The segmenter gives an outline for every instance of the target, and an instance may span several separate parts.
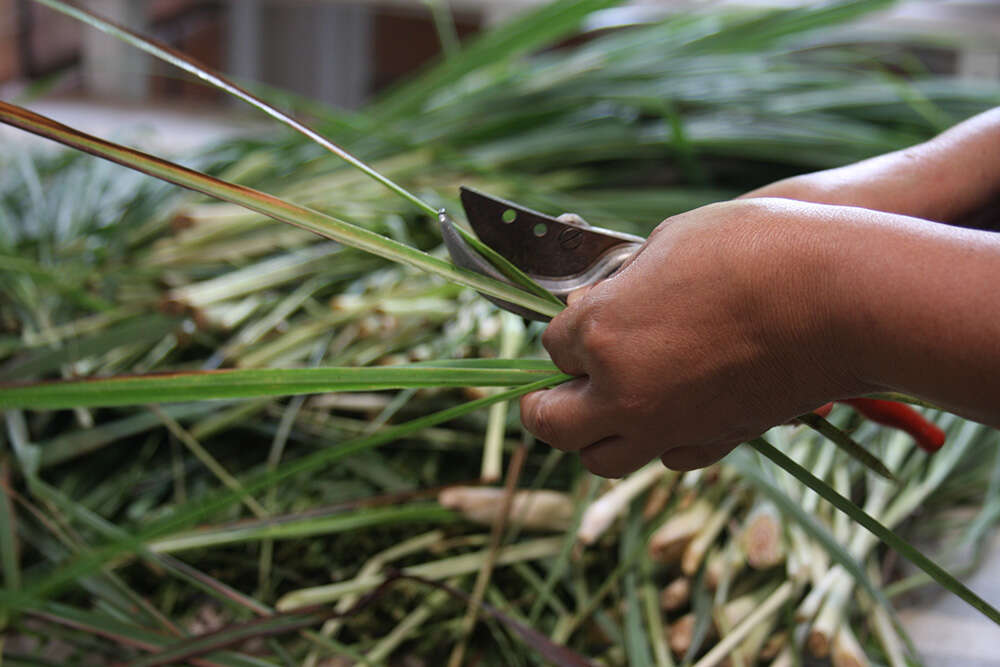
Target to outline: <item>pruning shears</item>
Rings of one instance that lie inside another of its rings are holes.
[[[470,188],[461,187],[461,201],[469,223],[479,240],[564,302],[572,291],[611,276],[638,250],[645,240],[640,237],[589,225],[579,216],[567,213],[555,218],[503,199],[487,195]],[[946,434],[938,427],[906,404],[870,398],[842,400],[873,421],[908,432],[925,451],[934,452],[943,445]],[[513,285],[489,260],[469,244],[448,214],[442,209],[439,219],[442,235],[452,260],[456,265]],[[547,316],[488,295],[482,295],[502,308],[532,320],[547,321]],[[829,406],[824,406],[820,413],[829,412]]]
[[[482,242],[564,302],[573,290],[590,285],[615,273],[639,248],[645,240],[641,237],[592,226],[575,214],[563,214],[558,219],[505,200],[487,195],[470,188],[461,187],[461,201],[471,228]],[[453,261],[457,266],[483,274],[509,284],[514,284],[465,240],[448,214],[443,210],[438,214],[443,239]],[[484,294],[483,296],[504,309],[533,320],[548,321],[549,317],[525,308]]]

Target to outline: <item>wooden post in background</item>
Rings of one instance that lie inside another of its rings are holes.
[[[135,100],[144,98],[148,94],[150,65],[148,57],[136,49],[95,29],[83,29],[81,47],[84,83],[88,94],[93,97],[123,100]],[[145,30],[147,23],[147,0],[86,0],[83,4],[89,9],[115,22],[140,31]]]

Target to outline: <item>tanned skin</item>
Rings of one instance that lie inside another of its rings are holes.
[[[740,443],[831,400],[894,390],[918,396],[978,422],[1000,425],[1000,233],[952,226],[1000,199],[1000,108],[973,118],[924,144],[849,166],[788,179],[752,192],[737,200],[708,206],[664,220],[619,274],[570,296],[569,305],[548,327],[542,341],[559,369],[579,377],[558,387],[525,395],[521,402],[522,422],[531,433],[560,450],[577,451],[588,470],[606,477],[623,476],[658,456],[671,469],[692,469],[714,463]],[[1000,224],[1000,209],[985,221]]]

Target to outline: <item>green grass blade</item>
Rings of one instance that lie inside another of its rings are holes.
[[[10,461],[5,453],[0,456],[0,505],[0,565],[2,565],[4,586],[15,590],[20,588],[21,582],[20,549],[20,540],[18,536],[18,519],[8,490],[11,479],[11,470]],[[0,628],[4,623],[4,619],[0,619]],[[4,439],[0,435],[0,445]]]
[[[619,4],[622,0],[563,0],[544,4],[537,9],[526,11],[501,29],[484,33],[462,49],[461,57],[450,59],[392,90],[373,107],[375,118],[385,122],[418,112],[422,106],[433,100],[436,93],[470,73],[530,52],[578,30],[584,18],[594,11]]]
[[[36,605],[29,611],[32,616],[50,622],[81,630],[110,639],[123,646],[129,646],[148,651],[158,651],[170,645],[171,639],[165,636],[117,619],[96,611],[82,610],[63,604],[51,602],[40,605]],[[225,665],[229,667],[262,667],[273,664],[268,662],[231,652],[211,654],[211,664]]]
[[[629,665],[633,667],[653,667],[653,659],[650,653],[650,640],[647,636],[643,621],[643,612],[640,577],[643,573],[643,567],[632,569],[623,576],[623,588],[625,609],[623,622],[624,642]],[[624,531],[619,547],[621,558],[626,559],[634,550],[643,548],[643,519],[638,503],[633,503],[629,508]]]
[[[798,421],[802,422],[821,435],[847,454],[873,472],[893,482],[898,482],[896,478],[881,461],[845,432],[824,418],[814,413],[808,413],[797,417]]]
[[[143,317],[132,319],[93,335],[62,341],[58,348],[43,347],[34,349],[10,360],[0,368],[0,377],[7,381],[37,377],[56,370],[62,366],[88,357],[102,355],[128,343],[142,343],[153,345],[180,323],[180,319],[156,314],[148,314]]]
[[[327,609],[313,609],[283,614],[278,614],[240,624],[232,625],[215,632],[175,642],[155,651],[152,655],[137,659],[129,664],[133,667],[152,667],[160,665],[190,664],[190,660],[246,641],[298,631],[321,623],[334,613]]]
[[[436,215],[435,209],[354,156],[305,125],[269,104],[220,74],[212,71],[192,58],[158,41],[138,34],[84,9],[56,0],[35,0],[40,3],[89,25],[175,66],[197,77],[211,85],[251,105],[317,143],[431,215]]]
[[[506,387],[522,385],[555,375],[553,371],[509,368],[439,367],[429,364],[375,367],[330,367],[287,369],[246,369],[184,372],[0,386],[0,409],[24,408],[33,409],[62,409],[74,407],[102,407],[217,399],[238,399],[320,393],[434,387]]]
[[[272,218],[307,230],[319,235],[405,265],[438,275],[448,280],[550,316],[554,316],[563,309],[551,301],[475,272],[461,269],[448,262],[358,226],[249,188],[232,184],[147,154],[88,135],[22,108],[0,101],[0,121],[191,190],[242,206]]]
[[[829,502],[835,507],[849,516],[930,576],[942,586],[963,600],[998,625],[1000,625],[1000,611],[981,598],[958,580],[893,531],[884,526],[851,501],[839,494],[823,481],[817,478],[762,438],[756,438],[748,443],[755,449]]]
[[[193,525],[203,518],[230,506],[239,499],[239,494],[227,490],[177,506],[170,516],[154,523],[138,533],[106,544],[63,564],[53,572],[35,577],[19,591],[0,589],[0,610],[20,609],[56,592],[115,558],[143,550],[148,542]],[[511,400],[529,392],[553,386],[573,378],[564,374],[559,374],[486,397],[456,406],[388,428],[374,434],[349,441],[282,465],[275,470],[244,482],[242,487],[246,493],[254,494],[301,473],[314,471],[358,453],[401,438],[425,428],[452,420],[497,402]]]
[[[45,441],[36,443],[40,452],[40,464],[42,468],[58,464],[85,455],[121,440],[154,429],[162,423],[157,416],[147,410],[89,428],[65,433]],[[225,404],[213,403],[192,403],[166,406],[163,411],[176,420],[184,422],[206,416],[225,408]]]

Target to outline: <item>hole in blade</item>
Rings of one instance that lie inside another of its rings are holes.
[[[541,237],[545,236],[548,230],[546,223],[537,223],[533,228],[533,232],[536,237]]]
[[[517,217],[517,212],[513,209],[507,209],[503,212],[501,217],[504,223],[511,223],[515,221]]]

